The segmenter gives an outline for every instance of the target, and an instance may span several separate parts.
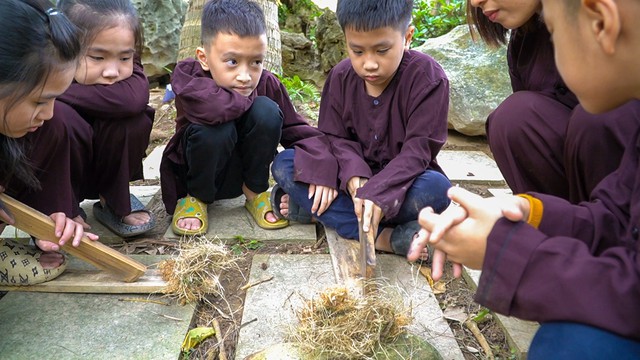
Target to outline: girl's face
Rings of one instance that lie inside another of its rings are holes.
[[[68,88],[73,79],[76,69],[75,65],[65,67],[52,72],[48,77],[43,86],[38,86],[24,98],[16,103],[10,104],[10,100],[6,98],[0,100],[0,134],[13,138],[18,138],[23,136],[30,132],[36,131],[45,121],[50,119],[53,115],[54,100]]]
[[[126,79],[132,75],[133,71],[133,61],[135,50],[135,37],[133,31],[128,27],[122,25],[100,31],[90,45],[85,56],[81,61],[75,76],[75,80],[80,84],[89,85],[99,84],[106,85],[110,85],[122,80]]]
[[[468,0],[474,8],[480,8],[485,16],[491,21],[499,24],[508,29],[515,29],[521,27],[526,23],[537,13],[541,11],[541,0]]]

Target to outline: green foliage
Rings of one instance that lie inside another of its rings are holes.
[[[440,36],[445,34],[455,27],[466,23],[466,0],[419,0],[414,3],[413,18],[413,23],[416,29],[414,35],[412,43],[412,47],[421,45],[426,39]]]
[[[292,78],[284,77],[280,78],[281,82],[285,87],[287,91],[292,102],[305,104],[312,103],[318,103],[320,99],[320,94],[317,88],[311,83],[306,82],[300,79],[298,75],[294,75]]]
[[[261,241],[254,239],[246,239],[242,236],[238,235],[233,238],[238,241],[230,247],[234,255],[240,255],[247,251],[260,249],[264,245]]]

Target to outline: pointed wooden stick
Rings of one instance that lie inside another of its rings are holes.
[[[65,244],[62,249],[74,256],[93,265],[98,268],[109,272],[126,282],[133,282],[145,274],[146,266],[101,243],[97,241],[93,241],[84,236],[81,241],[79,247],[73,247],[70,241]],[[5,194],[0,194],[0,201],[4,203],[4,207],[8,210],[15,221],[13,226],[39,239],[45,239],[53,241],[59,238],[55,234],[55,225],[52,219],[48,216],[20,202]]]

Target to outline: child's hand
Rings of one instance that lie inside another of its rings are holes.
[[[37,246],[44,251],[59,251],[62,246],[72,239],[72,245],[75,247],[79,246],[82,238],[85,234],[90,240],[97,240],[98,236],[91,233],[85,233],[82,225],[69,218],[62,212],[58,212],[50,215],[55,224],[55,235],[60,238],[57,243],[41,239],[37,240]]]
[[[369,200],[355,198],[361,201],[362,207],[356,208],[356,215],[359,222],[362,221],[363,232],[373,231],[374,234],[377,235],[378,226],[384,214],[383,213],[380,207],[373,202]],[[360,210],[360,214],[358,214],[358,210]]]
[[[327,210],[332,202],[334,201],[338,194],[337,190],[326,186],[316,185],[311,184],[309,187],[309,199],[313,198],[313,204],[311,210],[313,214],[317,214],[318,217]]]
[[[429,234],[428,242],[446,254],[448,259],[475,269],[480,269],[483,263],[488,235],[498,219],[503,216],[503,199],[485,199],[460,188],[451,188],[448,193],[450,198],[460,206],[452,206],[440,215],[435,214],[429,207],[420,212],[419,221]],[[420,242],[414,242],[410,254],[414,254],[415,248],[424,244],[424,240]]]

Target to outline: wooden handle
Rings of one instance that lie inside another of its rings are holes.
[[[134,282],[145,273],[146,266],[97,241],[92,241],[84,235],[78,247],[73,247],[70,240],[62,247],[66,252],[87,262],[102,270],[112,273],[126,282]],[[0,194],[0,199],[15,221],[13,226],[39,239],[55,240],[59,238],[55,234],[55,224],[50,217],[20,202],[5,194]]]

